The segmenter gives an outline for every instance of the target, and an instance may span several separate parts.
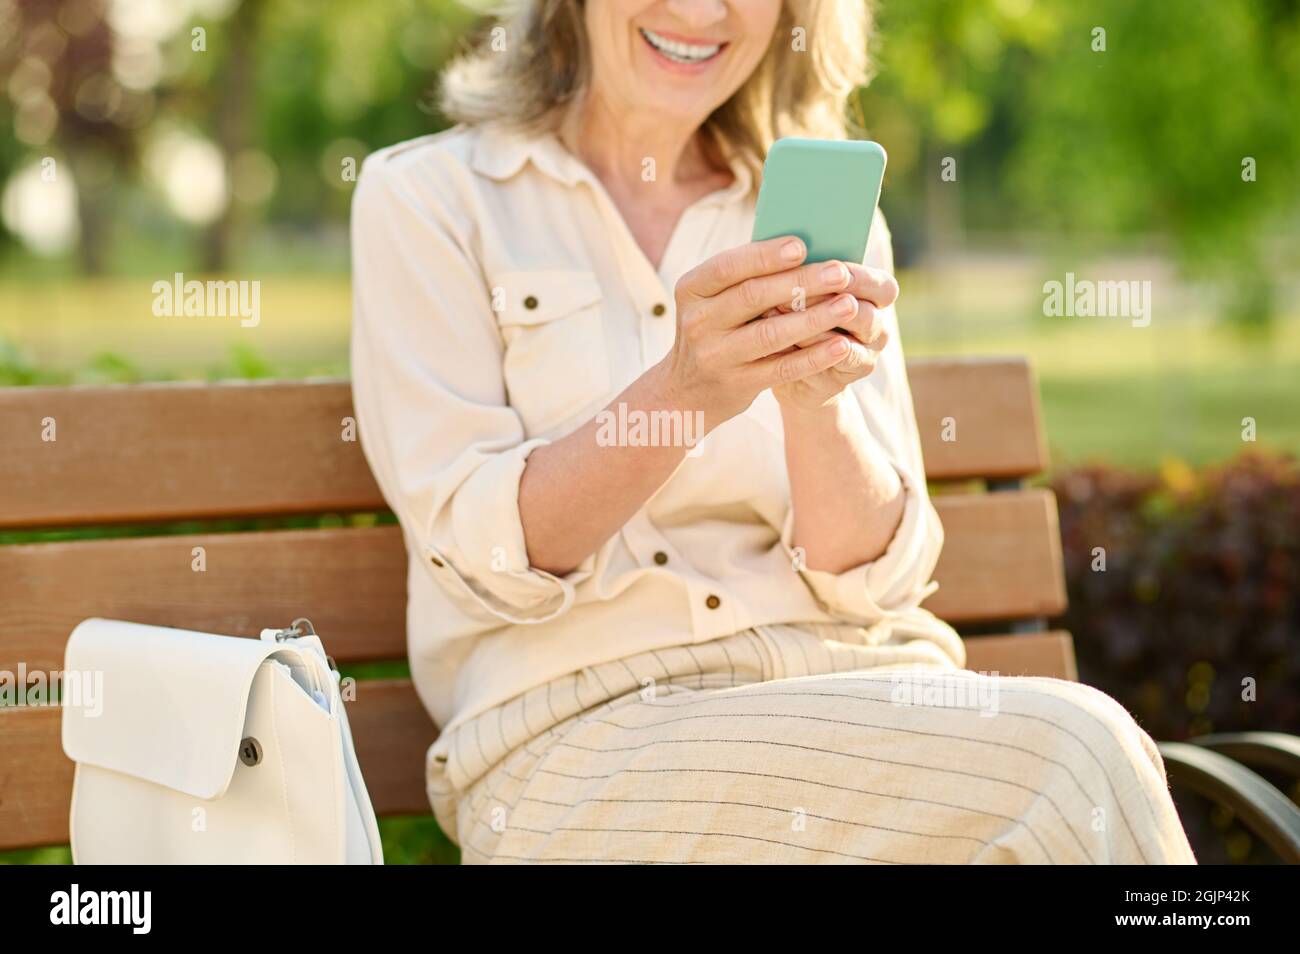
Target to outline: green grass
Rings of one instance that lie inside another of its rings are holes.
[[[1047,436],[1055,466],[1099,459],[1136,468],[1155,468],[1164,458],[1177,457],[1197,466],[1224,460],[1247,448],[1262,446],[1300,453],[1300,321],[1283,322],[1268,339],[1251,339],[1229,328],[1194,321],[1140,329],[1081,320],[1072,325],[984,336],[957,342],[914,336],[906,340],[909,354],[1028,354],[1038,375]],[[1243,418],[1254,418],[1257,444],[1243,442]]]

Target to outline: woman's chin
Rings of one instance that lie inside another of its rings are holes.
[[[632,94],[631,101],[662,119],[667,124],[690,122],[699,125],[720,105],[727,100],[729,93],[722,84],[714,81],[711,77],[669,76],[650,70],[637,73],[638,89]]]
[[[688,124],[693,128],[700,126],[712,112],[713,108],[704,105],[714,101],[703,96],[665,96],[662,91],[654,91],[636,99],[639,105],[644,105],[647,113],[656,116],[665,127],[680,127]]]

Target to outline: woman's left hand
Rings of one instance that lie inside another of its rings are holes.
[[[809,308],[828,298],[838,295],[853,299],[856,308],[838,324],[841,331],[830,331],[800,342],[791,350],[808,347],[833,335],[848,333],[850,352],[834,366],[813,376],[773,388],[773,394],[785,410],[812,411],[829,405],[851,383],[867,376],[874,370],[878,354],[889,340],[878,312],[893,304],[898,297],[899,287],[892,274],[855,263],[840,263],[848,270],[849,280],[843,291],[805,301],[793,289],[790,303],[780,306],[763,316]]]

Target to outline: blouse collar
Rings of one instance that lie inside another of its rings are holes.
[[[550,132],[530,133],[498,123],[486,123],[481,127],[473,149],[471,165],[476,172],[502,182],[514,176],[530,161],[539,172],[568,187],[593,178],[590,169],[564,146],[555,134]],[[746,164],[733,153],[727,161],[734,178],[731,184],[701,200],[701,204],[725,205],[748,196],[752,186],[752,176]]]

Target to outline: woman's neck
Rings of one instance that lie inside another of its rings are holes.
[[[632,112],[622,114],[593,101],[574,113],[558,134],[568,150],[583,161],[604,187],[632,236],[651,265],[658,270],[681,213],[696,200],[730,182],[733,175],[720,160],[710,155],[708,136],[697,127],[672,126],[658,118]]]
[[[653,181],[687,189],[701,182],[715,182],[719,173],[725,169],[708,150],[707,138],[698,125],[677,125],[665,123],[662,117],[630,111],[620,112],[594,97],[574,113],[561,132],[561,139],[573,154],[579,157],[612,192],[624,192]]]

